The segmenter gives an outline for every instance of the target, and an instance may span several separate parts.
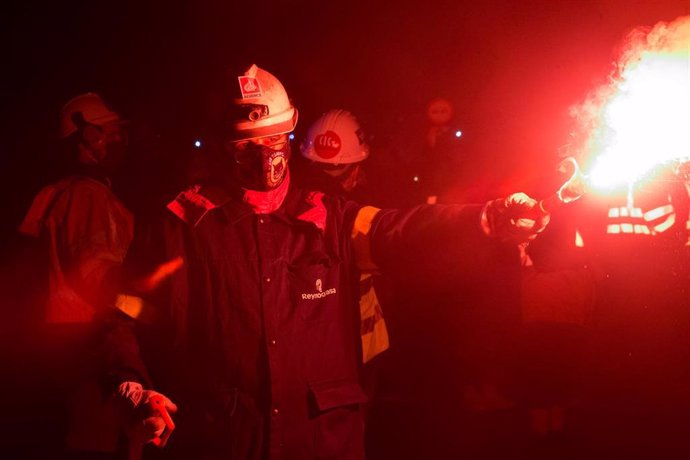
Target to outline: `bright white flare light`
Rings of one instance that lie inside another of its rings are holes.
[[[194,143],[194,145],[196,148],[200,148],[202,144],[200,140],[196,140]]]
[[[683,17],[671,23],[659,23],[640,40],[640,34],[634,35],[623,61],[619,65],[619,74],[607,88],[602,89],[579,109],[579,114],[589,118],[591,129],[586,147],[592,161],[589,176],[590,184],[597,187],[609,187],[633,183],[658,165],[676,160],[684,160],[690,157],[690,17]]]
[[[593,185],[610,185],[633,182],[656,165],[665,162],[690,156],[690,66],[686,54],[685,59],[668,55],[649,56],[635,68],[626,70],[618,92],[604,109],[605,132],[603,140],[605,144],[590,175]]]
[[[455,137],[458,138],[460,138],[462,135],[463,134],[462,131],[458,130],[455,133]]]

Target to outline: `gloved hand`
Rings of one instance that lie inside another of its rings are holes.
[[[125,425],[125,431],[131,442],[143,444],[153,442],[162,447],[165,443],[166,436],[161,443],[161,436],[168,425],[168,430],[173,429],[172,420],[168,418],[166,425],[166,418],[158,408],[159,403],[170,413],[175,413],[178,407],[169,399],[157,391],[143,389],[142,385],[136,382],[123,382],[118,386],[117,395],[123,414]]]
[[[536,200],[523,193],[514,193],[503,199],[498,199],[488,202],[483,210],[481,222],[482,228],[487,235],[508,243],[520,244],[528,242],[536,238],[537,234],[544,230],[550,219],[550,215],[543,211]]]

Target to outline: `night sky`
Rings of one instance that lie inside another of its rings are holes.
[[[273,1],[256,2],[198,1],[80,2],[3,1],[0,10],[2,62],[1,108],[2,236],[13,231],[35,192],[48,177],[60,106],[71,97],[85,91],[98,91],[119,113],[148,126],[168,145],[189,145],[202,128],[208,84],[229,65],[254,61],[279,77],[301,112],[300,133],[316,115],[332,107],[347,108],[358,114],[370,134],[387,143],[400,139],[406,127],[423,121],[425,103],[433,96],[443,96],[454,102],[457,125],[463,128],[471,154],[483,159],[484,165],[505,175],[507,186],[531,186],[557,160],[557,151],[567,140],[569,106],[582,100],[587,93],[607,78],[618,43],[629,29],[690,14],[689,0],[608,0],[366,1]]]

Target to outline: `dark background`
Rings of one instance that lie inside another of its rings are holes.
[[[284,84],[300,111],[298,139],[313,118],[329,108],[342,107],[357,113],[375,145],[394,162],[400,157],[392,154],[425,124],[425,107],[430,98],[443,95],[455,105],[455,124],[463,130],[463,146],[483,173],[498,185],[491,188],[496,194],[522,190],[538,196],[552,191],[545,186],[572,127],[567,110],[608,78],[619,42],[630,29],[690,14],[689,0],[514,0],[336,1],[178,1],[40,2],[4,0],[0,7],[0,201],[0,260],[9,252],[15,230],[37,190],[58,175],[57,140],[59,108],[74,95],[94,90],[130,121],[138,137],[138,153],[155,157],[146,171],[152,184],[174,173],[179,158],[191,153],[194,140],[203,136],[209,86],[229,66],[253,61],[276,75]],[[634,431],[618,430],[621,439],[606,452],[607,434],[615,431],[609,420],[638,419],[620,411],[607,419],[598,404],[626,388],[631,382],[612,379],[611,389],[599,386],[604,397],[591,390],[581,426],[590,426],[604,441],[590,443],[601,453],[597,458],[614,458]],[[438,434],[440,449],[460,435],[463,445],[471,444],[476,418],[465,425],[448,412],[446,429]],[[438,420],[441,408],[454,409],[444,401],[407,432],[411,439],[389,439],[387,445],[399,444],[401,452],[417,442],[414,435],[424,420]],[[496,433],[501,427],[493,420],[486,420],[485,432]],[[664,438],[655,432],[649,444],[656,448]],[[404,409],[399,418],[404,421],[417,416]],[[685,440],[687,426],[676,425],[676,429]],[[527,423],[506,424],[505,433]],[[379,429],[385,435],[390,411]],[[594,458],[588,452],[571,458]],[[537,342],[539,352],[550,339]],[[604,376],[624,374],[606,369]],[[401,430],[388,430],[397,437]],[[576,438],[572,445],[585,445]],[[12,423],[11,416],[0,421]],[[513,436],[526,439],[523,432]]]
[[[13,231],[35,192],[52,176],[59,108],[72,96],[87,91],[97,91],[118,111],[164,140],[161,155],[173,157],[187,150],[201,130],[208,85],[228,65],[254,61],[281,78],[302,114],[298,135],[318,113],[333,107],[347,108],[359,115],[366,129],[384,143],[398,143],[413,124],[422,123],[427,100],[440,94],[455,104],[455,123],[462,128],[469,153],[501,178],[506,189],[529,188],[555,163],[557,150],[567,142],[569,106],[582,100],[587,92],[607,79],[617,44],[630,28],[671,20],[690,11],[688,0],[442,1],[283,1],[243,2],[215,1],[59,2],[5,1],[0,8],[2,79],[0,94],[0,158],[3,237]]]

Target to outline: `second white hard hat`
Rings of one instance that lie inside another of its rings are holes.
[[[365,141],[364,136],[357,118],[351,112],[337,109],[328,111],[316,120],[310,127],[307,134],[300,147],[301,152],[304,157],[315,162],[338,165],[356,163],[365,160],[369,155],[369,147]]]

